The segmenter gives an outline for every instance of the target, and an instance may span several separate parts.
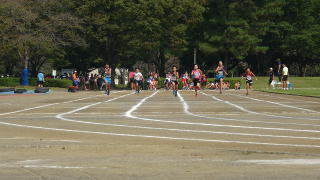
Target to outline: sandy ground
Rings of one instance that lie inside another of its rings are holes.
[[[195,97],[192,91],[180,91],[178,98],[173,96],[171,91],[160,91],[156,92],[144,91],[139,94],[134,94],[130,91],[113,91],[109,97],[100,92],[84,92],[70,93],[58,91],[50,94],[40,95],[0,95],[0,179],[20,180],[49,179],[65,180],[76,179],[122,179],[235,179],[239,180],[250,179],[286,180],[299,179],[320,179],[320,98],[301,97],[253,92],[247,97],[244,91],[226,91],[221,95],[214,91],[202,91],[200,95]]]

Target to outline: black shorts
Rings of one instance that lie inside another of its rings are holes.
[[[44,81],[37,81],[38,85],[43,85],[44,83]]]
[[[134,81],[134,78],[130,78],[129,81],[131,83],[135,82]]]
[[[269,79],[269,84],[271,84],[273,80],[274,79]]]
[[[134,80],[134,83],[140,85],[141,85],[142,81],[143,80]]]
[[[249,84],[251,87],[253,84],[253,80],[246,80],[246,84]]]
[[[288,75],[283,75],[282,80],[283,81],[287,81],[288,79]]]
[[[171,83],[175,83],[173,84],[178,85],[178,81],[174,80],[174,82],[172,79]]]
[[[200,79],[193,79],[194,86],[197,86],[198,83],[200,83]]]

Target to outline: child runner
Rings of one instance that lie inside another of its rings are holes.
[[[188,84],[189,76],[187,72],[185,72],[182,76],[183,89],[185,90],[189,89],[188,85],[189,86]]]
[[[178,74],[176,66],[172,66],[171,80],[173,93],[174,96],[177,96],[178,86],[179,72]]]
[[[111,77],[112,70],[107,63],[104,67],[104,72],[105,88],[105,92],[108,96],[110,93]]]
[[[140,93],[140,87],[143,80],[143,76],[140,71],[139,68],[136,68],[134,75],[134,81],[136,90],[136,94],[139,93]]]
[[[198,65],[196,64],[195,63],[194,68],[191,73],[191,74],[193,81],[193,86],[195,90],[195,96],[199,95],[198,94],[197,91],[200,90],[200,81],[202,76],[202,72],[199,68],[198,70]]]
[[[135,72],[131,71],[129,73],[129,80],[131,89],[134,90],[134,73]]]
[[[222,95],[222,90],[223,86],[222,88],[223,83],[224,75],[228,75],[226,71],[224,69],[223,62],[221,61],[219,61],[217,68],[215,70],[216,75],[215,77],[217,82],[219,82],[220,95],[221,93]]]
[[[255,77],[257,81],[257,79],[255,75],[250,69],[251,68],[247,68],[242,78],[245,77],[246,79],[246,91],[247,91],[246,95],[249,95],[249,89],[251,89],[253,84],[253,82],[252,78]]]

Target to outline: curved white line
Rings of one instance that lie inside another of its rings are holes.
[[[309,112],[314,113],[320,113],[320,112],[308,109],[303,108],[290,105],[283,104],[271,101],[263,100],[250,97],[240,95],[232,94],[229,93],[228,95],[230,95],[240,97],[249,99],[260,102],[264,102],[277,105],[284,107],[295,109],[296,109]],[[319,120],[320,120],[320,119],[316,119]]]
[[[68,132],[81,133],[90,134],[109,135],[113,136],[132,137],[150,138],[157,139],[178,140],[189,141],[206,142],[227,143],[247,144],[258,145],[264,145],[279,146],[294,147],[315,148],[320,148],[320,146],[316,145],[306,145],[288,144],[268,143],[253,142],[235,141],[220,140],[208,139],[187,138],[168,137],[166,136],[150,136],[148,135],[130,134],[110,133],[106,132],[86,131],[82,130],[66,129],[56,128],[52,128],[37,126],[33,126],[25,125],[10,123],[0,122],[0,124],[11,126],[19,127],[37,129],[46,130],[57,131]]]
[[[160,130],[172,131],[181,132],[202,133],[215,134],[226,134],[230,135],[251,136],[261,137],[280,138],[284,138],[301,139],[316,140],[320,140],[320,138],[312,137],[287,136],[269,135],[259,134],[239,133],[222,132],[210,131],[199,130],[181,129],[164,128],[160,128],[144,126],[135,126],[119,124],[105,123],[82,121],[75,120],[63,117],[65,115],[72,114],[79,111],[86,109],[99,104],[103,103],[103,102],[99,102],[97,103],[96,103],[81,107],[74,110],[56,115],[56,119],[57,118],[63,121],[78,123],[94,125],[98,125],[116,127],[132,128],[139,129]],[[147,100],[147,99],[152,97],[158,93],[157,91],[150,96],[140,101],[137,105],[133,106],[130,110],[126,112],[126,116],[132,118],[137,118],[131,114],[133,112]],[[131,95],[129,94],[125,95],[105,101],[104,102],[109,102],[122,98],[126,96]]]
[[[185,138],[180,138],[161,136],[151,136],[143,135],[127,134],[111,133],[103,132],[87,131],[70,129],[52,128],[38,126],[34,126],[24,125],[12,123],[0,122],[0,124],[11,126],[27,128],[39,129],[44,130],[60,131],[67,132],[71,132],[82,133],[93,134],[110,135],[115,136],[134,137],[151,138],[162,139],[177,140],[192,141],[207,142],[228,143],[248,144],[261,145],[283,146],[294,147],[299,147],[316,148],[320,148],[320,146],[314,145],[307,145],[287,144],[267,143],[253,142],[233,141],[217,140],[209,139],[205,139]],[[147,98],[150,98],[150,96],[146,98],[144,98],[144,102]],[[139,108],[137,107],[135,106],[135,108]],[[133,112],[132,110],[130,114]]]
[[[58,103],[54,103],[38,106],[30,108],[26,108],[21,110],[13,111],[14,112],[1,113],[0,116],[2,116],[16,113],[32,110],[41,108],[46,107],[52,106],[55,105],[70,103],[74,102],[88,99],[96,97],[102,96],[104,95],[95,95],[97,96],[92,96],[84,98],[77,99],[63,102]],[[113,92],[115,93],[119,93],[119,91],[115,91],[117,92]]]
[[[252,114],[260,115],[265,116],[273,117],[277,118],[292,119],[301,119],[305,120],[306,118],[292,117],[286,116],[281,116],[269,114],[261,113],[249,110],[228,101],[225,101],[216,97],[212,95],[207,94],[203,92],[201,92],[202,94],[220,102],[222,102],[234,107],[242,111]],[[320,126],[320,125],[314,124],[308,124],[292,123],[274,122],[262,122],[260,123],[275,124],[293,125],[304,126]],[[246,122],[248,120],[234,120],[237,121],[242,121]],[[308,120],[320,120],[320,119],[308,119],[307,117]],[[210,118],[209,116],[208,118]]]
[[[265,94],[259,94],[261,93],[257,94],[257,92],[255,95],[261,96],[274,98],[286,100],[293,100],[299,102],[305,102],[313,104],[320,104],[320,102],[311,101],[305,100],[296,99],[292,98],[293,99],[276,96],[273,96]],[[283,95],[287,95],[289,94],[285,94]],[[275,93],[274,95],[276,95]]]

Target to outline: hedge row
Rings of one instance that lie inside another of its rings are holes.
[[[68,80],[54,79],[46,79],[44,85],[46,87],[56,87],[65,88],[72,85],[72,81]],[[20,78],[0,78],[0,86],[11,87],[13,87],[20,86]],[[37,84],[37,79],[35,78],[30,78],[29,81],[29,86],[36,86]]]

